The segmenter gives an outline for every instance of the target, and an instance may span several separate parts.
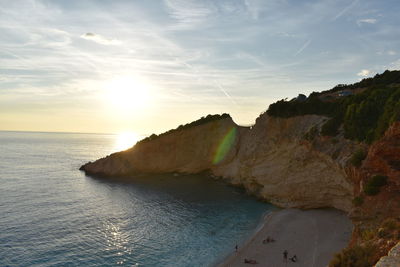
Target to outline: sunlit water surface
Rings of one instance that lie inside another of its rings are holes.
[[[77,169],[81,164],[104,156],[114,151],[117,146],[122,146],[114,135],[6,132],[0,132],[0,266],[207,266],[212,266],[233,250],[235,244],[243,242],[253,232],[263,215],[274,207],[257,201],[239,190],[201,175],[179,176],[168,175],[137,179],[131,184],[116,183],[87,177]]]

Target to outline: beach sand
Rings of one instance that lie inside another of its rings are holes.
[[[353,226],[351,222],[344,213],[336,210],[328,209],[320,209],[303,211],[296,209],[287,209],[274,212],[266,216],[264,225],[243,247],[239,247],[238,251],[231,254],[219,267],[253,266],[284,267],[290,266],[319,267],[326,267],[335,253],[346,247],[350,238]],[[283,251],[288,250],[288,257],[297,256],[298,260],[296,263],[289,260],[285,262],[283,258]],[[277,241],[264,244],[262,241],[269,236]],[[257,260],[258,264],[249,264],[243,263],[245,259]]]

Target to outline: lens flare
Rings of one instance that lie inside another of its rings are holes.
[[[213,160],[213,164],[217,164],[221,162],[226,156],[231,149],[234,142],[236,138],[236,135],[237,131],[236,127],[232,127],[224,137],[218,147],[216,151],[216,153]]]

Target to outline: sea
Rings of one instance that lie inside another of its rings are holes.
[[[239,188],[233,187],[204,175],[156,175],[144,177],[132,177],[132,181],[128,183],[118,182],[86,176],[79,168],[82,164],[105,156],[117,150],[118,135],[26,132],[11,132],[1,131],[0,136],[0,266],[154,266],[215,266],[253,234],[266,214],[275,209],[272,205],[258,201]]]

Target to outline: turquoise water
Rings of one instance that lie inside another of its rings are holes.
[[[127,184],[114,182],[87,177],[78,169],[82,163],[107,155],[114,150],[116,140],[114,135],[45,133],[0,132],[0,266],[204,266],[212,266],[233,250],[235,244],[243,242],[254,230],[264,214],[273,208],[271,205],[259,202],[243,193],[240,189],[234,188],[201,175],[179,176],[168,175],[151,177],[151,179],[137,178],[133,183]]]

